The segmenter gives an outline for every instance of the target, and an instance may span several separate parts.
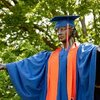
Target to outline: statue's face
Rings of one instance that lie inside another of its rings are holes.
[[[57,29],[56,28],[56,32],[60,41],[62,42],[66,42],[66,35],[67,33],[69,37],[70,36],[72,32],[73,28],[72,30],[72,27],[68,26],[64,27],[61,27]]]

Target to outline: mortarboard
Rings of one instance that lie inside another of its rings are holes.
[[[51,19],[50,22],[56,22],[55,28],[58,28],[67,26],[68,23],[70,26],[76,26],[74,24],[74,20],[80,16],[76,16],[72,15],[73,16],[70,15],[68,16],[57,16]]]

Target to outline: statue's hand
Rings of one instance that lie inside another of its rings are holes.
[[[5,65],[0,63],[0,70],[2,70],[6,69],[6,66]]]

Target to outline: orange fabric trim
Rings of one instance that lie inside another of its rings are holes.
[[[70,99],[75,100],[76,100],[76,60],[78,47],[75,42],[72,47],[70,49],[68,54],[68,58],[66,59],[68,59],[67,64],[67,88],[68,96],[68,100],[72,100]]]
[[[59,65],[59,53],[61,49],[59,49],[61,48],[57,49],[53,52],[52,53],[49,59],[48,64],[48,69],[47,82],[47,93],[46,100],[56,100],[57,95],[58,81]]]

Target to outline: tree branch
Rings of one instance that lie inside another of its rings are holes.
[[[42,36],[43,41],[50,47],[53,49],[54,49],[58,48],[52,43],[51,44],[51,40],[53,43],[54,41],[51,37],[49,41],[47,37],[44,37]],[[40,27],[38,25],[34,24],[33,26],[35,29],[39,29],[38,30],[43,32],[46,33],[46,36],[47,34],[45,30],[44,30]],[[27,26],[23,25],[25,26],[21,26],[19,27],[25,31],[28,31],[30,34],[30,31]],[[49,33],[48,36],[50,37]]]
[[[15,4],[15,5],[19,2],[17,0],[12,0]]]
[[[1,0],[5,7],[9,9],[11,9],[12,6],[11,3],[5,0]]]
[[[85,21],[85,17],[82,18],[84,19],[80,19],[81,24],[82,26],[82,30],[83,34],[87,35],[87,33]]]
[[[46,34],[53,43],[55,41],[50,37],[52,36],[48,34],[48,25],[47,27],[47,31],[46,31],[42,28],[35,24],[34,25],[33,24],[34,28],[38,29]]]
[[[42,37],[44,41],[48,46],[54,50],[58,47],[54,45],[50,42],[52,41],[49,41],[46,37]]]
[[[95,33],[97,33],[96,28],[97,28],[96,25],[96,15],[94,9],[93,11],[93,21],[94,25]]]

